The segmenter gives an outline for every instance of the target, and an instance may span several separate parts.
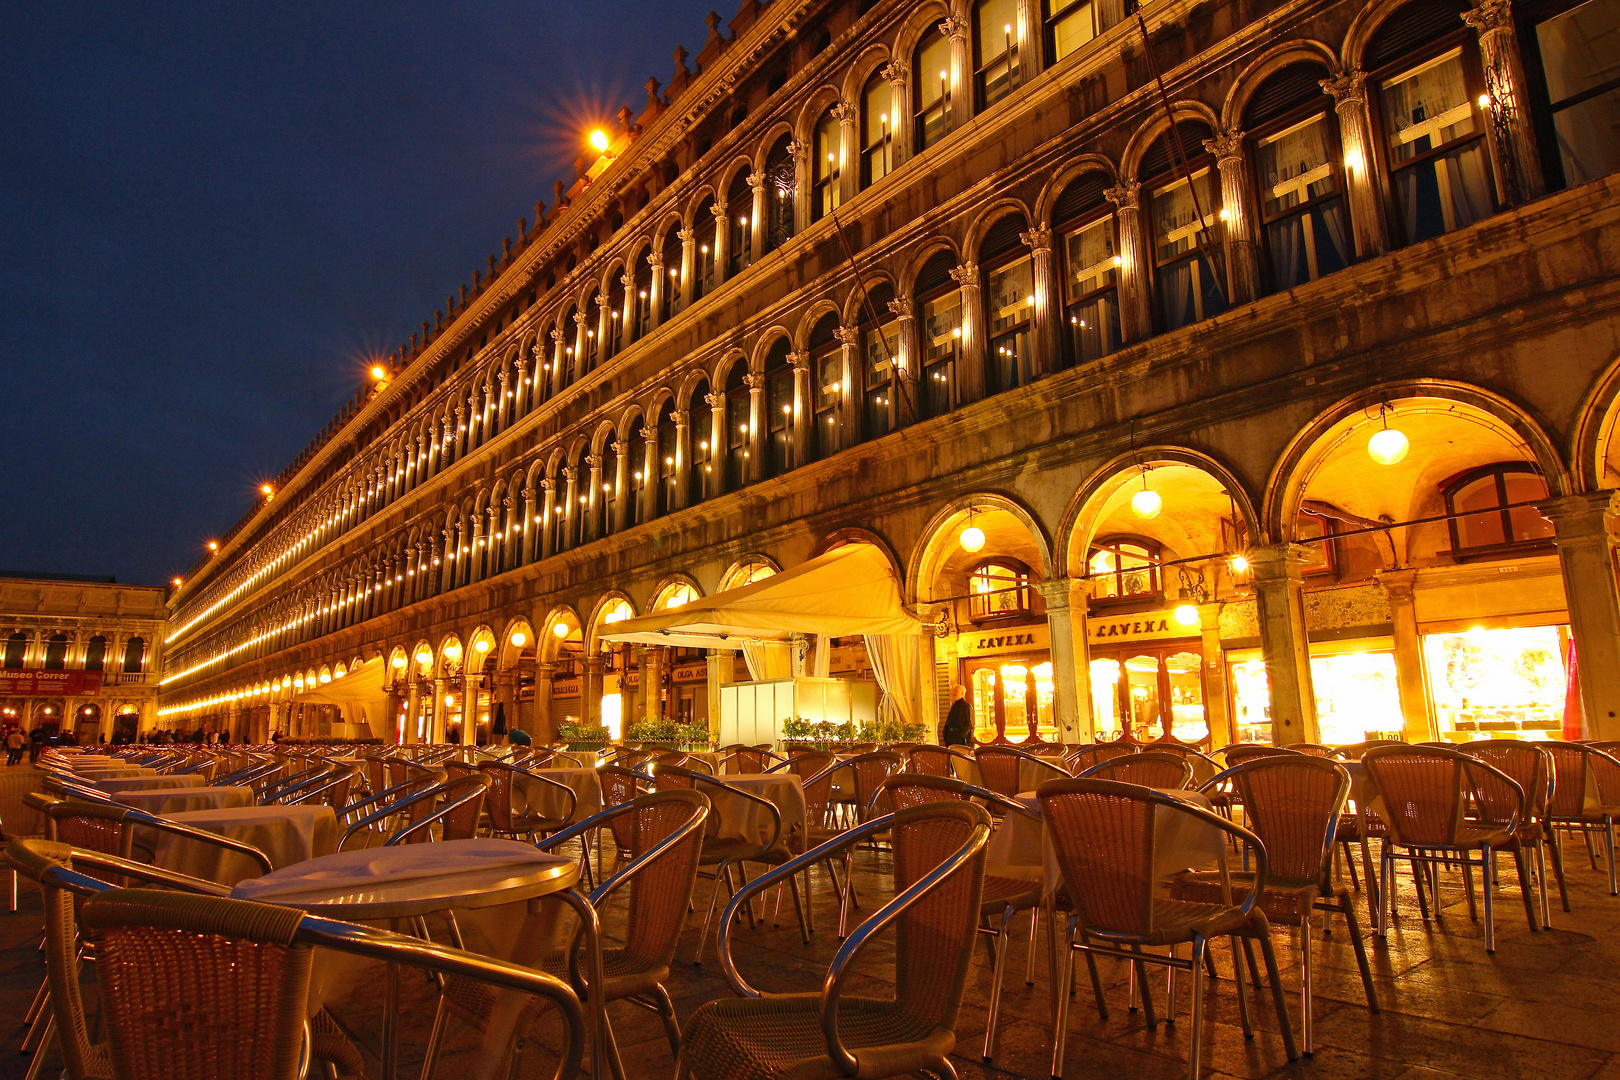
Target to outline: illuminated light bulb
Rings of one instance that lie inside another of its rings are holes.
[[[370,370],[370,374],[373,380],[380,381],[385,378],[387,371],[382,365],[374,365]]]
[[[1481,94],[1478,99],[1478,105],[1481,110],[1490,108],[1491,101],[1488,94]]]
[[[1249,560],[1243,555],[1239,554],[1231,557],[1229,561],[1229,567],[1234,574],[1240,574],[1248,572],[1250,568]]]
[[[324,684],[331,682],[331,674],[323,672],[319,677],[319,681]]]
[[[1199,620],[1199,614],[1197,608],[1190,604],[1180,604],[1174,610],[1174,618],[1178,624],[1189,627],[1197,624]]]
[[[274,494],[273,486],[267,483],[260,486],[260,492],[268,498]]]
[[[1230,221],[1230,210],[1226,207],[1222,207],[1218,214],[1219,220],[1226,222]]]
[[[485,639],[481,639],[474,644],[475,651],[482,653],[489,651],[491,644],[489,640]]]
[[[177,577],[172,579],[172,583],[173,587],[177,588],[181,587],[182,583],[182,579]]]
[[[959,532],[958,540],[959,544],[963,550],[969,553],[976,553],[983,549],[986,542],[986,537],[984,531],[975,525],[970,525]]]
[[[418,663],[425,666],[432,662],[432,656],[430,652],[424,649],[418,652],[415,657]]]
[[[708,247],[705,243],[704,245],[700,245],[700,249],[701,253],[706,254],[708,253]]]
[[[739,218],[739,224],[745,227],[748,223],[748,219],[747,216],[743,216]]]
[[[1347,153],[1344,159],[1344,164],[1347,170],[1358,171],[1363,168],[1363,163],[1360,155],[1356,153]]]
[[[594,129],[589,136],[589,144],[599,153],[604,153],[608,148],[610,144],[609,138],[606,132],[601,129]]]
[[[527,640],[526,635],[521,631],[514,631],[509,640],[513,646],[520,648],[526,644]]]
[[[1162,498],[1158,493],[1144,486],[1144,489],[1134,494],[1131,499],[1131,506],[1134,513],[1142,519],[1151,519],[1157,516],[1162,510]]]
[[[560,639],[567,638],[570,632],[568,627],[563,624],[556,624],[553,630],[554,635]]]
[[[407,662],[404,656],[396,656],[392,659],[391,663],[394,668],[399,669],[404,668]]]
[[[1386,427],[1375,433],[1368,441],[1367,451],[1372,460],[1381,465],[1393,465],[1404,459],[1410,448],[1410,440],[1401,430]]]
[[[217,552],[218,548],[218,542],[210,540],[207,544],[207,548],[212,552]]]

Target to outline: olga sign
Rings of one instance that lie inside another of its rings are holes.
[[[0,669],[0,696],[45,696],[49,697],[96,696],[101,688],[104,672],[76,670],[34,670]]]

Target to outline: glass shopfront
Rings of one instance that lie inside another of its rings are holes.
[[[1126,729],[1136,738],[1148,742],[1168,732],[1181,741],[1203,745],[1210,739],[1204,702],[1201,644],[1195,640],[1150,645],[1142,644],[1101,649],[1093,645],[1090,667],[1093,716],[1098,740],[1117,739]]]
[[[1568,682],[1569,631],[1566,625],[1511,628],[1473,628],[1457,632],[1424,634],[1422,648],[1440,738],[1460,742],[1483,738],[1553,739],[1561,737]]]
[[[1320,742],[1331,745],[1358,743],[1372,739],[1403,738],[1404,723],[1392,643],[1388,637],[1313,644],[1311,659],[1311,676],[1316,703]],[[1270,743],[1272,736],[1269,683],[1259,649],[1244,649],[1227,654],[1234,727],[1238,742]]]
[[[1003,626],[961,634],[957,641],[960,683],[967,688],[967,699],[972,709],[975,740],[982,743],[997,741],[1019,744],[1031,741],[1056,742],[1059,738],[1056,721],[1054,673],[1049,651],[1050,631],[1046,622]]]

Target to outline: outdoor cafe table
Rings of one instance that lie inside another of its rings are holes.
[[[109,794],[116,794],[128,791],[143,791],[207,786],[204,776],[200,774],[151,774],[132,777],[118,777],[94,781],[96,787]]]
[[[800,776],[784,773],[725,775],[716,778],[719,784],[763,798],[775,805],[781,816],[779,839],[790,851],[799,852],[805,850],[807,812]],[[729,798],[705,783],[698,789],[710,797],[713,806],[706,834],[715,838],[750,840],[762,843],[769,838],[770,822],[768,813],[755,803],[743,798]]]
[[[114,796],[116,801],[159,816],[171,816],[175,814],[206,810],[248,807],[254,804],[252,787],[228,785],[121,792]]]
[[[232,894],[236,898],[295,907],[314,915],[353,922],[387,923],[453,911],[467,950],[526,966],[540,967],[557,946],[558,908],[544,899],[564,892],[577,883],[581,869],[574,859],[540,852],[530,844],[503,839],[481,838],[348,851],[316,858],[234,886]],[[369,962],[323,956],[312,973],[309,1004],[310,1013],[342,999],[365,980]],[[397,1070],[397,1023],[399,980],[397,965],[389,964],[384,1015],[384,1080],[392,1080]],[[505,1047],[521,1010],[515,1007],[498,1010],[484,1047],[497,1049]],[[599,956],[587,960],[587,978],[594,984]]]
[[[576,798],[573,814],[567,819],[570,824],[580,821],[600,811],[604,807],[599,777],[594,769],[578,767],[560,767],[529,770],[535,775],[561,784],[573,791]],[[513,814],[520,814],[532,809],[539,811],[543,816],[554,819],[563,813],[564,801],[560,794],[542,784],[536,784],[520,773],[513,778]],[[538,802],[533,802],[538,794]]]
[[[140,766],[107,764],[103,766],[93,766],[75,767],[71,769],[73,775],[90,782],[114,779],[162,775],[157,772]]]
[[[291,805],[249,806],[169,814],[170,820],[249,844],[263,852],[277,871],[336,851],[340,832],[334,811],[328,806]],[[250,857],[209,844],[166,833],[136,829],[136,843],[144,842],[154,851],[153,864],[228,886],[261,875],[261,870]]]

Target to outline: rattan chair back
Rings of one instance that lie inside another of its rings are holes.
[[[1511,777],[1523,791],[1527,800],[1525,808],[1528,818],[1536,822],[1546,821],[1554,782],[1552,760],[1547,750],[1542,745],[1511,740],[1481,740],[1457,746],[1458,751],[1483,761]],[[1491,820],[1496,820],[1511,811],[1510,799],[1499,785],[1490,785],[1480,792],[1482,798],[1495,801],[1479,808],[1488,813]]]
[[[1289,743],[1287,748],[1297,753],[1318,758],[1331,758],[1337,753],[1337,748],[1323,744],[1309,743]]]
[[[1212,758],[1190,745],[1176,741],[1159,741],[1148,745],[1146,752],[1173,754],[1187,761],[1192,770],[1192,785],[1197,786],[1204,783],[1222,770],[1222,766]]]
[[[1350,776],[1343,766],[1323,758],[1299,754],[1254,757],[1209,780],[1205,787],[1217,787],[1228,781],[1243,804],[1245,825],[1266,844],[1272,885],[1286,890],[1316,885],[1325,891],[1330,887],[1333,846],[1350,788]]]
[[[776,762],[769,744],[750,745],[746,744],[733,744],[722,748],[719,752],[725,755],[722,761],[722,771],[733,771],[740,774],[755,774],[763,772]]]
[[[944,747],[923,745],[914,747],[908,750],[906,755],[909,770],[915,774],[945,777],[953,776],[951,751]]]
[[[1184,789],[1190,785],[1193,775],[1192,764],[1182,755],[1154,750],[1115,758],[1098,763],[1079,775],[1088,778],[1103,779],[1160,789]]]
[[[839,767],[848,769],[853,779],[854,795],[858,821],[867,820],[869,806],[880,785],[887,779],[900,771],[903,764],[900,755],[887,751],[872,751],[852,758],[842,763]],[[878,805],[879,812],[887,812],[888,808]]]
[[[1132,755],[1138,752],[1139,746],[1133,742],[1107,742],[1078,747],[1065,755],[1071,770],[1078,774],[1102,762]]]
[[[642,794],[649,782],[647,777],[632,770],[607,764],[596,769],[605,810],[631,803]],[[634,837],[634,820],[620,815],[608,819],[607,823],[619,849],[627,853],[633,851]]]
[[[625,823],[632,861],[592,894],[591,903],[599,909],[617,892],[628,884],[628,908],[623,949],[615,953],[614,970],[666,971],[673,960],[692,897],[702,853],[704,824],[710,809],[710,799],[700,791],[667,791],[639,796],[608,821],[614,825],[621,821]],[[660,849],[660,845],[678,833],[675,844]]]
[[[70,800],[52,803],[44,808],[47,819],[47,838],[62,844],[124,858],[130,856],[131,834],[124,822],[129,812],[128,807]]]
[[[512,789],[514,776],[519,771],[518,767],[500,761],[483,761],[476,767],[490,781],[484,804],[495,832],[509,833],[513,831]]]
[[[1221,753],[1229,768],[1254,759],[1272,756],[1283,756],[1296,753],[1291,749],[1268,744],[1252,743],[1239,743],[1224,747]]]
[[[826,828],[832,796],[832,771],[838,762],[835,754],[819,751],[808,751],[793,755],[786,764],[787,770],[800,777],[806,805],[806,815],[807,827],[813,829]]]
[[[1457,751],[1432,747],[1396,745],[1372,748],[1361,758],[1388,812],[1382,816],[1393,842],[1410,847],[1456,847],[1466,826],[1466,814],[1472,810],[1478,819],[1510,832],[1518,827],[1526,804],[1523,789],[1509,777],[1483,761]]]
[[[1589,808],[1620,806],[1620,759],[1589,744],[1566,742],[1546,742],[1540,744],[1552,758],[1554,777],[1550,808],[1551,817],[1556,820],[1577,821],[1587,816]]]
[[[68,1080],[84,1080],[91,1075],[105,1075],[109,1067],[104,1050],[98,1053],[91,1043],[78,974],[78,936],[74,895],[54,883],[49,872],[54,869],[72,869],[72,846],[43,840],[16,841],[7,846],[7,858],[16,870],[40,885],[43,908],[47,978],[64,1072]],[[43,1046],[36,1053],[46,1052]]]
[[[1000,746],[985,746],[976,749],[974,755],[978,767],[981,782],[987,789],[1009,797],[1017,794],[1020,789],[1020,764],[1024,753],[1013,748]]]

